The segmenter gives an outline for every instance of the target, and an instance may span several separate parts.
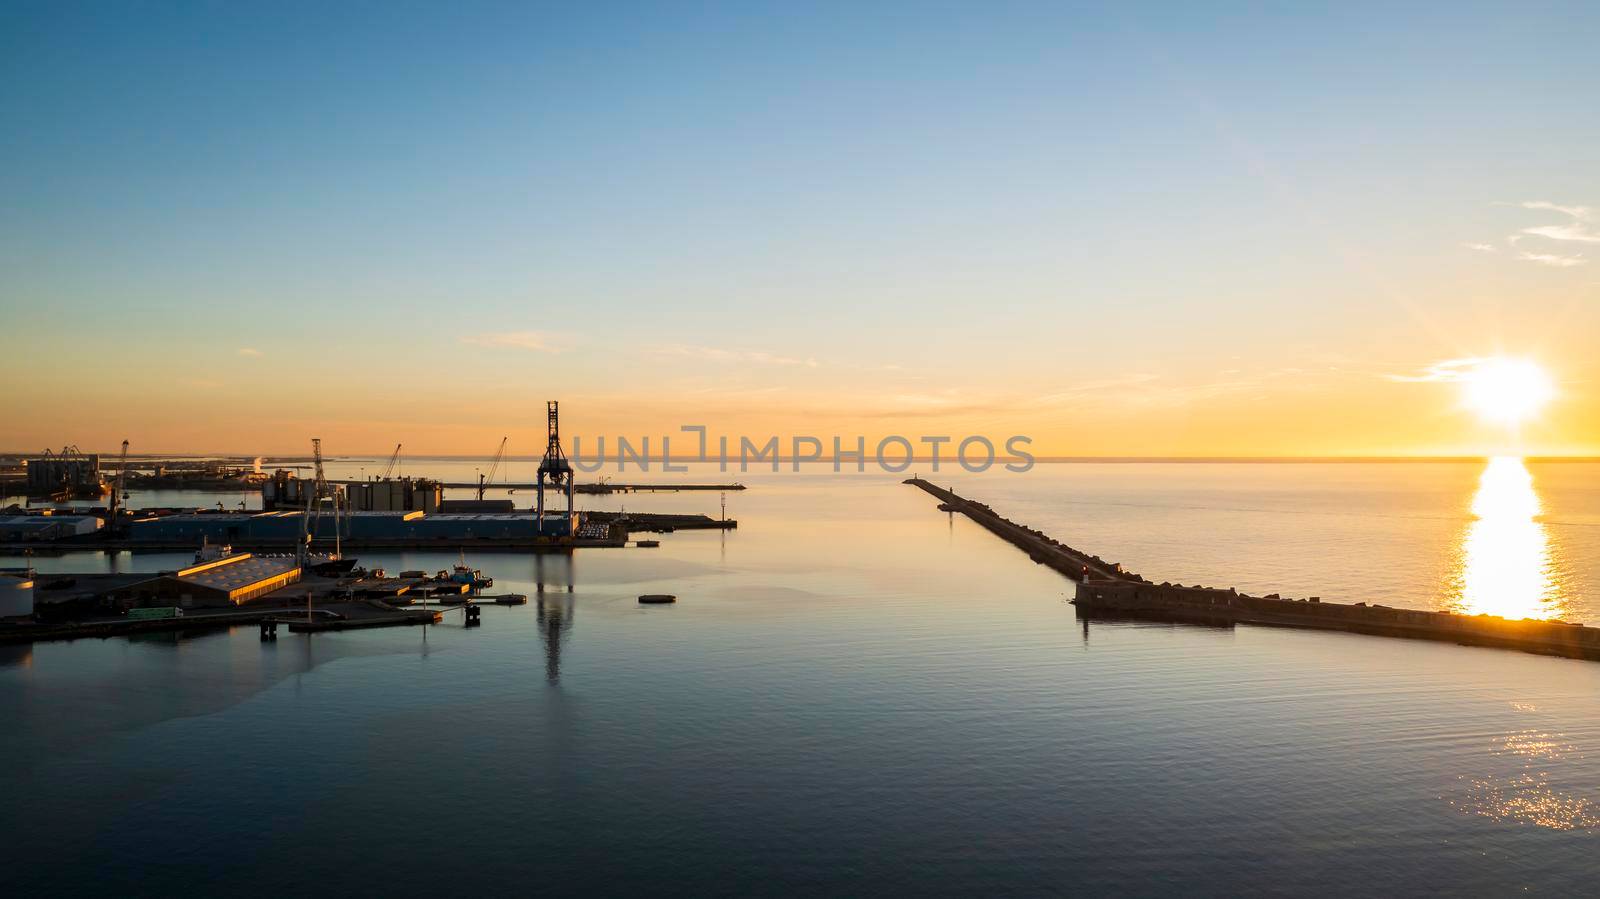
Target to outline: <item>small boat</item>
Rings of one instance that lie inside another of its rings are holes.
[[[194,556],[194,563],[199,564],[220,560],[232,554],[231,545],[221,544],[209,544],[209,537],[203,537],[202,545]]]
[[[460,560],[453,568],[447,579],[452,582],[468,585],[471,589],[483,589],[493,586],[493,578],[484,575],[479,569],[471,568],[465,564],[464,551]]]
[[[641,548],[655,548],[660,546],[660,542],[657,540],[648,540],[637,540],[635,546]]]
[[[676,602],[676,596],[669,594],[645,594],[638,597],[639,604],[672,604]]]
[[[447,580],[456,583],[466,585],[474,589],[481,589],[493,586],[493,578],[486,576],[480,570],[457,564],[453,569]]]

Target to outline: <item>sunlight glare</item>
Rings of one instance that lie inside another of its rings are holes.
[[[1535,415],[1555,394],[1554,384],[1548,373],[1537,363],[1527,359],[1495,358],[1485,360],[1467,372],[1463,380],[1463,402],[1485,421],[1508,426],[1514,426]]]
[[[1485,613],[1513,619],[1529,618],[1546,619],[1559,617],[1562,610],[1558,587],[1552,575],[1553,565],[1548,537],[1543,524],[1536,520],[1543,510],[1533,480],[1522,459],[1514,457],[1492,458],[1482,473],[1471,509],[1476,519],[1468,525],[1459,551],[1454,603],[1455,610],[1469,614]]]

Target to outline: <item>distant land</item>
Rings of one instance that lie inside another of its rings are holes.
[[[1156,463],[1212,464],[1267,463],[1278,464],[1383,463],[1480,463],[1497,455],[1516,455],[1502,454],[1412,456],[1092,456],[1034,456],[1036,464],[1123,464]],[[249,460],[259,456],[265,464],[311,463],[312,457],[302,454],[183,452],[166,452],[129,453],[129,461],[222,459]],[[1530,463],[1598,463],[1600,455],[1528,455],[1519,457]],[[480,461],[490,457],[476,454],[441,454],[420,453],[402,455],[402,461],[432,460],[439,461]],[[385,462],[391,451],[375,453],[329,453],[325,460],[344,462]],[[39,456],[39,451],[0,451],[0,459],[23,459]],[[103,464],[115,465],[117,450],[83,450],[101,455]],[[695,459],[674,455],[671,464],[711,464],[717,461],[714,456],[703,463]],[[536,463],[541,455],[508,455],[504,461]],[[752,470],[763,467],[770,468],[773,459],[752,460],[749,465]],[[835,460],[830,456],[801,460],[809,464],[830,464]],[[917,456],[908,461],[914,465],[933,464],[933,457]],[[1020,461],[1020,457],[996,455],[995,464]],[[959,466],[955,457],[940,455],[940,465]],[[654,466],[665,461],[661,456],[640,457]],[[571,457],[575,463],[592,464],[593,457]],[[729,469],[738,467],[738,455],[730,454]],[[777,461],[785,465],[793,463],[791,456],[780,456]],[[605,468],[615,468],[615,457],[607,456]],[[855,459],[845,459],[841,467],[852,467]],[[637,467],[630,456],[629,468]]]

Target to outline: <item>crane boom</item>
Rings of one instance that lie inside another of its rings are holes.
[[[389,479],[393,473],[399,460],[402,447],[402,444],[398,443],[395,448],[380,476],[380,479]]]
[[[509,437],[505,436],[502,440],[488,470],[487,475],[480,475],[477,500],[483,501],[487,482],[492,482],[502,462]]]
[[[117,518],[123,496],[127,466],[127,459],[130,442],[126,438],[122,442],[118,470],[108,506],[108,518],[110,526],[115,529],[117,525]]]

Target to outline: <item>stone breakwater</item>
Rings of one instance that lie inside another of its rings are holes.
[[[917,477],[905,481],[940,499],[940,510],[963,514],[1029,555],[1034,562],[1046,565],[1077,582],[1074,601],[1082,617],[1151,619],[1221,626],[1242,624],[1327,630],[1502,648],[1581,659],[1600,660],[1600,629],[1574,623],[1396,608],[1375,604],[1322,603],[1318,598],[1288,599],[1275,594],[1259,597],[1240,593],[1235,589],[1153,583],[1104,559],[1066,545],[1037,530],[1006,519],[985,504],[974,502]]]

